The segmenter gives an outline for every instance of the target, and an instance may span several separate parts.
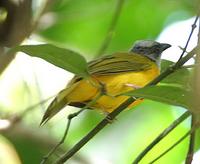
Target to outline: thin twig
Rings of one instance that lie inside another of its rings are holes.
[[[190,135],[189,146],[189,147],[186,159],[185,164],[191,164],[193,159],[194,150],[195,142],[195,130],[193,130]],[[195,116],[193,115],[192,114],[191,127],[191,128],[194,127],[194,126],[196,122]]]
[[[70,158],[77,152],[91,139],[100,131],[107,125],[111,122],[106,118],[105,118],[94,128],[85,136],[71,149],[60,157],[56,162],[58,164],[64,163],[66,161]],[[195,55],[196,51],[195,46],[195,48],[180,60],[176,63],[167,69],[161,74],[146,86],[154,85],[156,84],[172,73],[176,70],[178,69],[184,64],[191,58]],[[131,97],[130,97],[123,103],[112,112],[109,115],[108,113],[108,117],[111,119],[114,119],[120,113],[132,103],[136,100],[135,98]]]
[[[54,97],[56,96],[54,95],[52,96],[47,98],[33,105],[26,108],[26,109],[19,115],[23,117],[29,112],[38,106],[45,103]]]
[[[28,107],[21,112],[22,113],[16,114],[16,115],[11,117],[10,122],[11,120],[11,125],[13,125],[21,121],[25,116],[26,115],[31,111],[37,107],[38,106],[45,103],[52,98],[56,96],[52,96],[50,97],[49,97],[35,104]]]
[[[199,14],[198,14],[195,19],[194,22],[191,27],[192,27],[191,31],[188,38],[184,48],[183,47],[182,55],[181,53],[180,57],[178,61],[182,58],[186,51],[191,38],[194,31],[196,27],[196,24],[198,20],[199,16]]]
[[[114,14],[109,28],[106,36],[101,46],[96,55],[96,57],[101,56],[105,51],[109,45],[110,42],[113,36],[115,27],[116,27],[117,23],[118,20],[123,6],[125,0],[118,0]]]
[[[55,145],[49,153],[45,156],[41,162],[41,164],[45,164],[50,156],[63,144],[66,138],[69,131],[70,126],[73,118],[76,117],[86,109],[90,107],[95,104],[98,100],[100,98],[103,96],[104,92],[100,92],[93,100],[88,103],[81,109],[77,112],[70,114],[68,117],[67,125],[63,136],[61,140],[59,141],[57,145]],[[104,90],[104,88],[100,88],[103,90]]]
[[[170,147],[156,158],[149,163],[150,164],[152,164],[165,155],[175,147],[179,144],[187,137],[195,130],[195,126],[192,128],[184,135],[176,142]]]
[[[177,119],[168,127],[159,135],[141,152],[133,162],[132,164],[138,164],[147,153],[157,144],[165,137],[176,127],[187,118],[190,116],[190,112],[188,111],[183,114]]]
[[[86,109],[82,109],[80,110],[79,111],[69,115],[68,118],[67,125],[63,136],[61,140],[60,139],[60,143],[59,141],[45,157],[44,155],[42,162],[41,160],[41,164],[45,164],[50,156],[59,148],[61,144],[63,144],[66,138],[69,131],[70,126],[73,118],[77,116]]]

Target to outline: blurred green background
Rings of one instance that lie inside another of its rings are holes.
[[[10,123],[5,121],[11,117],[16,120],[21,113],[31,106],[55,94],[67,84],[72,75],[42,60],[33,58],[19,52],[16,57],[0,76],[0,118],[0,149],[2,153],[0,155],[0,163],[13,164],[32,164],[39,163],[43,157],[50,149],[63,135],[66,124],[68,114],[78,110],[69,106],[54,118],[45,126],[39,127],[42,115],[49,103],[41,104],[28,112],[21,119],[14,127],[3,129]],[[101,46],[106,36],[114,14],[118,0],[56,0],[50,3],[46,1],[34,0],[31,5],[31,11],[34,19],[37,19],[38,13],[42,10],[46,3],[50,4],[38,21],[37,25],[24,43],[33,44],[41,42],[50,43],[77,51],[84,55],[85,58],[89,60],[95,57]],[[86,145],[81,149],[79,153],[72,158],[69,163],[82,163],[128,164],[165,128],[174,120],[183,113],[185,109],[148,100],[131,110],[124,111],[112,124],[105,128]],[[189,19],[196,14],[196,7],[199,1],[193,0],[125,0],[109,45],[104,54],[109,54],[118,51],[127,51],[136,40],[145,39],[156,39],[161,32],[169,25],[178,21]],[[68,138],[64,145],[59,151],[62,152],[70,147],[80,139],[104,117],[104,115],[94,111],[86,111],[77,118],[74,119]],[[190,120],[188,119],[176,129],[153,149],[141,162],[145,164],[151,161],[178,139],[187,131],[190,126]],[[169,153],[158,161],[159,164],[175,164],[183,162],[188,149],[188,140],[186,139],[179,145]],[[53,160],[57,157],[54,155],[49,161]],[[1,17],[6,13],[0,12]],[[19,31],[24,29],[20,27]]]

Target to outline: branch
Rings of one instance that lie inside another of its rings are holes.
[[[190,134],[189,147],[186,159],[185,164],[191,164],[193,159],[194,150],[195,142],[195,130],[193,130]],[[195,126],[196,120],[194,115],[192,115],[191,125],[191,129]]]
[[[157,144],[165,137],[176,127],[187,118],[190,116],[190,112],[188,111],[183,114],[177,119],[168,127],[156,138],[141,152],[133,162],[132,164],[138,164],[147,153]]]
[[[118,0],[114,15],[113,14],[113,18],[112,20],[106,36],[97,54],[96,53],[96,57],[101,56],[105,51],[109,45],[110,42],[113,36],[115,27],[116,27],[117,22],[119,18],[123,5],[125,0]]]
[[[199,16],[199,13],[196,17],[194,22],[191,27],[192,27],[191,31],[187,40],[185,47],[184,47],[181,55],[180,56],[179,60],[178,61],[182,58],[185,53],[191,38],[194,31],[196,27],[196,24],[198,20]]]
[[[104,94],[102,90],[99,95],[98,95],[91,101],[86,104],[86,106],[85,106],[77,112],[73,113],[69,115],[68,114],[68,119],[67,124],[63,137],[61,139],[58,143],[58,144],[54,146],[50,152],[44,157],[41,163],[41,164],[45,164],[50,156],[63,144],[66,138],[69,131],[70,126],[72,122],[72,119],[76,117],[81,113],[91,106],[96,103],[98,99],[102,97]],[[103,90],[104,90],[104,88],[100,88]]]
[[[77,116],[86,109],[81,109],[77,112],[73,113],[68,116],[68,119],[66,128],[63,136],[59,142],[55,145],[54,146],[51,150],[47,155],[43,157],[43,159],[40,164],[44,164],[47,163],[48,160],[51,155],[57,150],[59,149],[57,148],[61,148],[60,147],[64,142],[66,138],[69,131],[70,126],[72,122],[72,119]]]
[[[91,139],[100,131],[107,125],[110,123],[110,120],[112,120],[127,107],[135,100],[134,98],[130,97],[130,98],[120,105],[117,109],[112,112],[105,118],[94,128],[84,137],[70,150],[58,159],[59,160],[55,162],[58,164],[61,164],[68,160],[71,157],[77,152]],[[109,120],[108,119],[109,117]]]
[[[30,35],[31,24],[32,18],[32,10],[31,8],[32,0],[26,1],[28,0],[22,0],[24,1],[20,1],[20,3],[15,3],[11,1],[2,1],[1,4],[6,10],[8,14],[7,13],[7,17],[0,25],[0,73],[0,75],[14,58],[16,53],[12,52],[13,53],[8,55],[2,50],[3,48],[4,47],[10,47],[15,46],[21,43],[24,39]]]
[[[32,4],[32,0],[23,0],[19,2],[21,3],[15,3],[11,1],[2,1],[2,5],[6,8],[8,15],[4,22],[0,24],[0,74],[5,70],[10,63],[15,57],[16,52],[13,52],[8,55],[4,52],[4,47],[11,47],[19,45],[25,39],[30,36],[37,26],[40,18],[47,10],[49,6],[54,2],[50,0],[47,0],[45,5],[43,9],[37,18],[37,20],[33,21]]]
[[[109,124],[109,120],[106,118],[104,118],[101,122],[84,137],[71,149],[60,157],[56,162],[58,164],[64,163],[66,161],[70,158],[77,152],[91,139],[100,131],[107,125]],[[146,86],[155,85],[166,77],[172,73],[176,70],[180,68],[184,64],[191,58],[195,55],[196,51],[195,47],[194,49],[181,59],[176,63],[167,69],[155,79],[153,81],[146,85]],[[131,97],[129,98],[117,108],[107,116],[111,119],[115,119],[116,116],[124,110],[132,103],[136,100],[135,98]]]
[[[194,125],[189,131],[176,142],[170,147],[156,158],[148,164],[151,164],[155,163],[155,162],[166,154],[179,144],[187,137],[189,136],[187,135],[189,135],[195,131],[196,127]]]

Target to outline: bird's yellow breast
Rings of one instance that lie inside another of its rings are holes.
[[[124,92],[125,92],[139,88],[144,86],[151,81],[157,76],[159,75],[159,69],[156,64],[152,62],[151,68],[147,70],[143,71],[135,72],[130,72],[118,74],[108,75],[98,76],[94,76],[94,81],[98,81],[102,83],[105,87],[105,88],[107,95],[104,95],[100,97],[97,101],[92,107],[92,108],[99,109],[105,112],[111,112],[116,108],[128,98],[127,96],[116,96],[118,95]],[[79,81],[73,89],[68,95],[67,97],[67,101],[72,102],[86,102],[90,101],[96,97],[100,91],[100,89],[92,84],[90,80],[82,79],[84,80]],[[141,100],[137,100],[132,104],[128,107],[132,107],[142,101]]]

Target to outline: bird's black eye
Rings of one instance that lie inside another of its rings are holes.
[[[140,50],[142,48],[140,46],[136,46],[135,48],[134,46],[134,50]]]

